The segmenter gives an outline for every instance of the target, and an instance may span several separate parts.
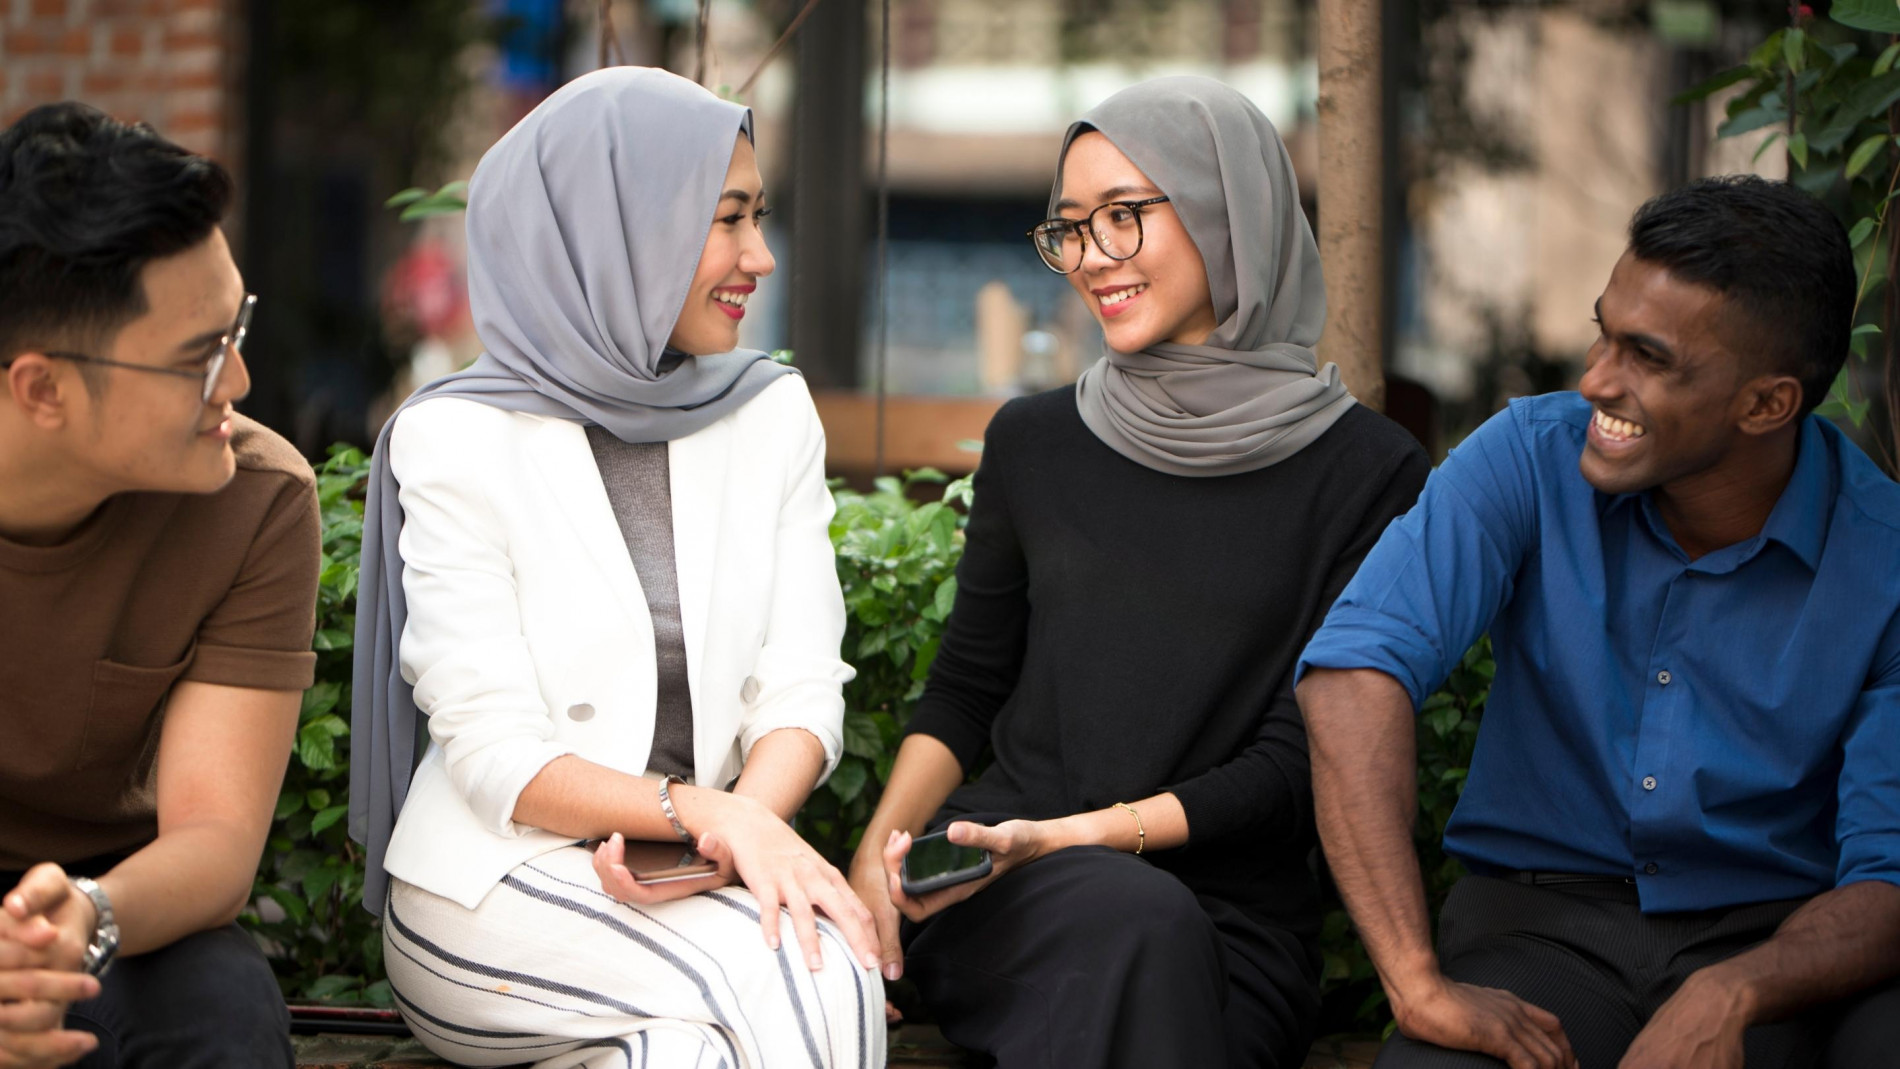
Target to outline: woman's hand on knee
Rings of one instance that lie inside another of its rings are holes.
[[[615,833],[599,845],[593,853],[592,863],[604,892],[618,901],[634,905],[652,905],[684,898],[728,885],[731,881],[724,871],[703,877],[651,885],[638,884],[625,864],[625,842],[622,835]]]
[[[873,918],[841,874],[775,814],[760,803],[734,805],[715,830],[700,835],[700,853],[744,884],[759,901],[761,926],[767,945],[776,950],[780,944],[780,908],[790,914],[796,940],[809,967],[815,971],[825,964],[815,918],[821,913],[837,925],[859,966],[875,970],[879,963],[877,932]]]
[[[849,883],[873,919],[880,949],[880,962],[882,974],[887,981],[895,981],[903,975],[903,953],[899,935],[900,914],[893,900],[886,874],[884,855],[867,842],[861,844],[852,862]],[[886,851],[897,838],[899,833],[893,829],[885,843]]]
[[[901,863],[914,841],[908,832],[896,832],[884,850],[887,892],[896,909],[911,920],[919,922],[974,895],[1008,872],[1070,844],[1060,838],[1051,821],[1008,820],[992,827],[964,821],[953,821],[947,829],[950,841],[959,845],[976,847],[990,852],[992,871],[984,877],[918,896],[907,895],[901,887]]]

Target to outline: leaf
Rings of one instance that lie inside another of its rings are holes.
[[[1776,58],[1781,55],[1784,38],[1789,31],[1783,27],[1773,33],[1750,53],[1748,60],[1749,65],[1765,72],[1774,66]]]
[[[382,1008],[389,1008],[394,1006],[394,1000],[390,982],[385,979],[369,985],[364,990],[364,997],[371,1005]]]
[[[335,805],[323,809],[312,818],[311,829],[313,835],[321,832],[346,816],[348,812],[348,805]]]
[[[1797,74],[1801,73],[1805,66],[1805,48],[1807,36],[1803,30],[1797,28],[1787,30],[1782,42],[1782,56],[1789,70]]]
[[[1807,168],[1808,156],[1808,142],[1805,134],[1797,133],[1788,142],[1789,155],[1803,171]]]
[[[1900,5],[1896,5],[1895,0],[1834,0],[1828,12],[1828,17],[1833,21],[1852,28],[1885,34],[1900,34]]]
[[[318,630],[315,634],[313,640],[313,649],[322,652],[350,649],[353,645],[353,635],[344,631],[326,628]]]
[[[864,764],[856,760],[845,760],[840,762],[827,783],[828,788],[842,802],[850,802],[862,792],[868,778],[868,772]]]
[[[1762,155],[1782,138],[1782,133],[1778,131],[1764,139],[1751,158],[1751,164],[1759,161]]]
[[[300,715],[300,719],[307,720],[329,713],[338,704],[341,694],[341,682],[325,681],[316,684],[304,693]]]
[[[1891,71],[1883,75],[1870,78],[1853,87],[1825,120],[1810,130],[1810,147],[1821,152],[1832,152],[1845,143],[1863,121],[1884,115],[1889,106],[1900,100],[1900,71]]]
[[[1846,165],[1845,176],[1850,181],[1859,175],[1867,167],[1884,148],[1889,138],[1888,134],[1878,134],[1867,138],[1853,150]],[[1862,223],[1871,222],[1863,218]]]
[[[1679,106],[1705,99],[1714,94],[1733,85],[1757,76],[1760,72],[1748,65],[1741,65],[1722,72],[1678,94],[1670,100],[1672,104]]]
[[[316,788],[307,792],[304,796],[305,803],[313,810],[321,810],[331,806],[331,793],[325,788]]]
[[[1862,218],[1854,224],[1848,234],[1851,247],[1858,248],[1872,235],[1875,229],[1875,220],[1871,218]]]
[[[937,587],[933,597],[933,606],[937,612],[937,619],[946,619],[953,608],[958,587],[956,576],[946,577]]]
[[[843,745],[846,753],[869,760],[875,760],[882,755],[884,748],[883,739],[872,716],[864,712],[852,711],[845,714],[843,726]]]
[[[303,993],[306,997],[319,1001],[333,1000],[361,986],[361,979],[357,977],[334,975],[327,975],[319,978],[308,986]]]
[[[391,196],[385,202],[384,207],[393,209],[407,206],[428,196],[428,191],[420,187],[410,187]]]
[[[1895,42],[1883,50],[1871,70],[1871,76],[1877,77],[1891,70],[1896,60],[1900,58],[1900,42]]]
[[[1723,138],[1735,137],[1761,128],[1780,124],[1786,121],[1787,115],[1784,107],[1762,105],[1744,111],[1726,120],[1718,127],[1717,136]]]
[[[926,679],[939,650],[941,639],[932,638],[919,644],[911,674],[912,680],[920,683]]]
[[[348,725],[335,715],[325,715],[303,725],[299,730],[296,751],[299,761],[308,769],[326,770],[337,767],[333,740],[348,733]]]
[[[304,877],[301,886],[307,901],[316,902],[326,899],[338,881],[338,869],[334,866],[324,866],[313,870]]]

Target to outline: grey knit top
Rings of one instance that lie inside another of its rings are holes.
[[[655,727],[647,771],[694,777],[693,716],[680,607],[670,493],[668,443],[625,443],[599,425],[588,425],[585,431],[646,599],[653,626],[658,685]]]

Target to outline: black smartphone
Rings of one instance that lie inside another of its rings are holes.
[[[907,896],[916,896],[987,876],[993,869],[989,851],[976,847],[958,845],[949,840],[945,831],[915,838],[901,866],[901,886]]]

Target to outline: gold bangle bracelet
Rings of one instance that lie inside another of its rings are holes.
[[[1139,856],[1145,847],[1145,827],[1138,811],[1131,805],[1121,802],[1115,802],[1112,806],[1128,811],[1133,817],[1137,827],[1138,842],[1134,854]]]

